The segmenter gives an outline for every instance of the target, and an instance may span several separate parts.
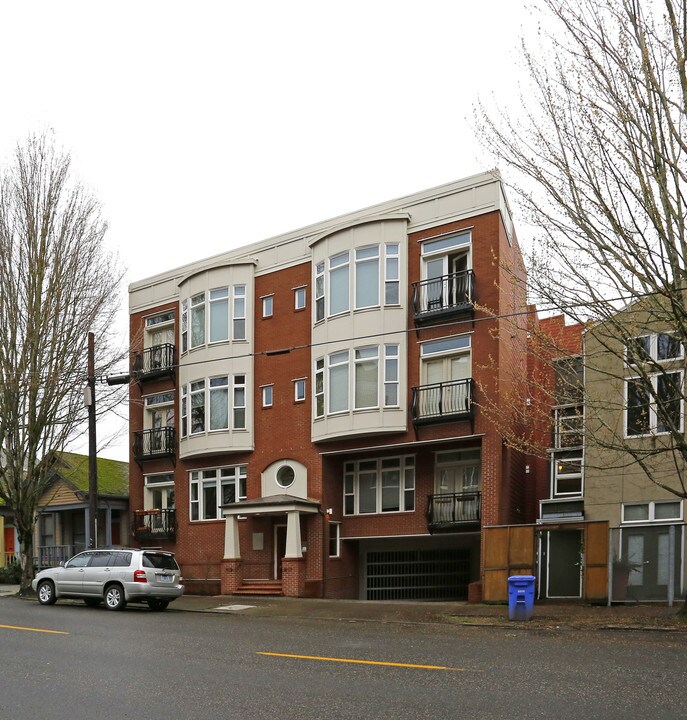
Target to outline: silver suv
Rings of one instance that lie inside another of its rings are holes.
[[[105,607],[111,610],[121,610],[130,602],[146,602],[152,611],[166,610],[169,603],[182,595],[184,589],[179,567],[173,553],[154,549],[113,548],[107,549],[88,550],[73,557],[65,564],[40,571],[32,582],[32,586],[38,597],[38,602],[43,605],[52,605],[60,598],[81,598],[88,606],[95,606],[104,601]]]

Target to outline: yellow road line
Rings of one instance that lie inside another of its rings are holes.
[[[43,633],[64,635],[68,635],[71,633],[60,631],[26,627],[17,626],[5,625],[0,624],[0,629],[9,629],[13,630],[34,632]]]
[[[426,665],[365,660],[302,655],[268,652],[257,652],[256,654],[267,656],[319,661],[358,664],[395,667],[399,667],[415,669],[453,671],[470,671],[465,668],[456,668],[444,666]]]

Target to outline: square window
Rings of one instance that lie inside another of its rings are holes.
[[[294,306],[295,310],[300,310],[306,308],[306,287],[298,288],[294,291]]]
[[[273,314],[273,296],[268,296],[263,298],[262,299],[262,314],[263,318],[271,317]]]

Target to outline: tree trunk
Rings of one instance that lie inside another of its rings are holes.
[[[19,530],[19,536],[20,548],[19,559],[21,570],[20,590],[18,595],[25,596],[32,593],[31,583],[34,577],[33,546],[33,531],[26,533]]]

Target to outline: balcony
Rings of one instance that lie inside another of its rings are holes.
[[[415,324],[421,324],[465,314],[472,314],[474,309],[475,293],[475,277],[472,270],[468,270],[421,281],[413,284],[413,307]]]
[[[175,368],[175,346],[172,344],[159,344],[151,347],[139,352],[134,353],[132,373],[135,379],[139,381],[144,380],[150,380],[168,376],[174,378]]]
[[[175,509],[160,509],[138,510],[133,513],[132,522],[132,534],[135,539],[141,542],[161,540],[174,540],[176,536],[177,525]]]
[[[473,420],[473,381],[471,377],[467,379],[450,381],[415,387],[412,388],[412,394],[411,411],[415,425],[436,423],[467,419]]]
[[[166,427],[149,430],[139,431],[134,433],[133,444],[133,451],[134,457],[137,461],[154,459],[168,457],[174,457],[176,453],[176,444],[175,431],[173,427]]]
[[[454,532],[462,528],[474,526],[479,527],[481,516],[481,492],[470,492],[428,495],[427,520],[429,533],[442,532]]]

